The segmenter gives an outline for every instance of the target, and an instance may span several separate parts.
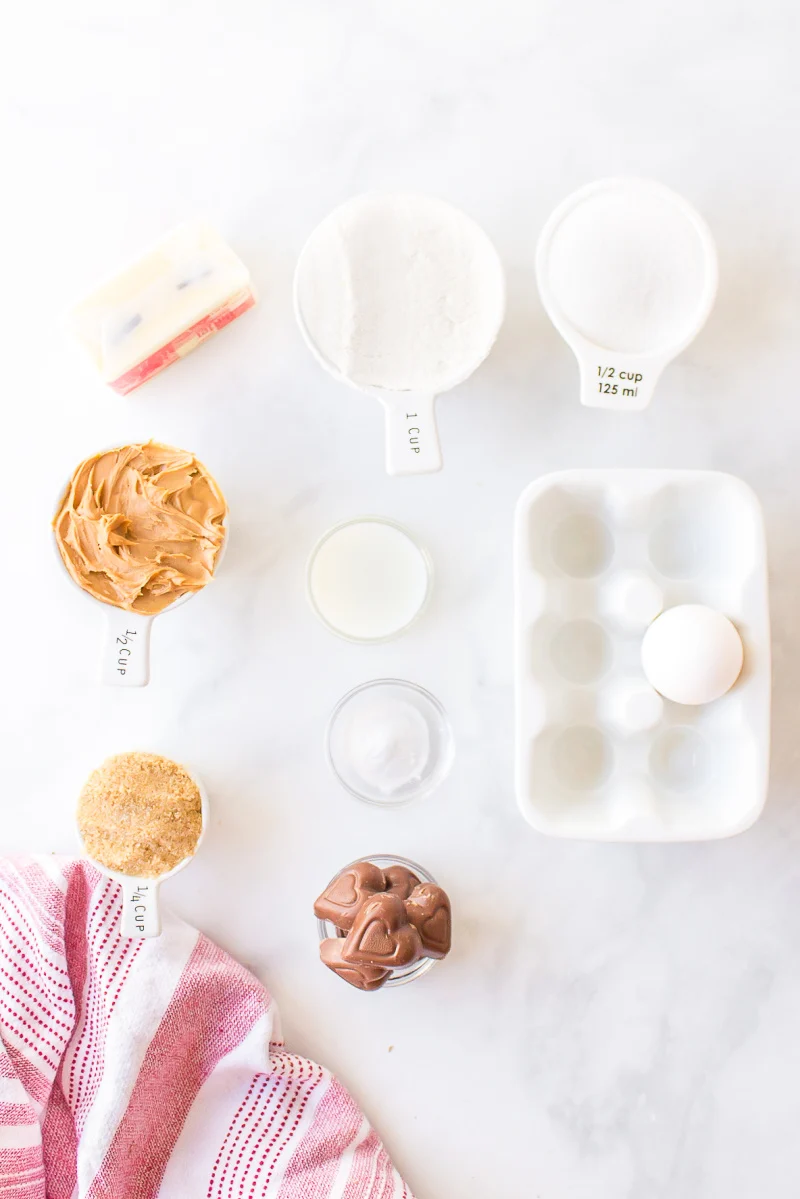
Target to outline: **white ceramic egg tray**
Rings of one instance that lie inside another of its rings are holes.
[[[771,668],[765,539],[760,504],[748,486],[733,476],[715,472],[655,470],[574,470],[547,475],[528,486],[517,503],[515,536],[516,788],[522,815],[540,832],[564,837],[625,841],[677,841],[719,838],[743,831],[757,819],[765,803],[768,775]],[[641,638],[661,599],[665,609],[683,603],[702,603],[724,612],[736,625],[745,646],[742,676],[729,693],[711,704],[693,707],[662,701],[646,684],[641,665]]]

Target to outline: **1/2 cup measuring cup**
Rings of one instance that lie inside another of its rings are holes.
[[[438,472],[442,462],[434,410],[436,396],[465,381],[487,357],[496,339],[505,313],[505,284],[502,264],[489,238],[471,218],[442,200],[420,195],[375,193],[358,196],[333,211],[312,233],[299,256],[294,279],[294,309],[302,335],[317,360],[333,377],[380,400],[385,410],[386,468],[391,476]]]
[[[161,612],[153,615],[139,613],[117,608],[109,604],[102,605],[106,610],[106,626],[101,655],[100,680],[105,685],[129,687],[140,687],[148,685],[150,678],[150,640],[153,621],[157,618],[173,611],[193,598],[197,593],[191,593],[178,598]],[[219,552],[215,572],[215,576],[222,562],[227,545],[227,529],[226,537]],[[101,603],[88,595],[88,599],[95,603]]]
[[[163,882],[188,866],[197,855],[205,835],[209,819],[209,803],[205,788],[194,772],[183,767],[197,787],[201,803],[201,830],[193,854],[185,858],[169,871],[153,878],[142,878],[134,877],[109,869],[87,854],[78,830],[84,855],[99,872],[121,886],[123,904],[120,925],[120,935],[130,938],[151,938],[161,934],[161,918],[159,906],[159,888]]]
[[[715,245],[706,223],[686,200],[658,182],[635,178],[612,178],[593,183],[570,195],[551,215],[540,236],[537,249],[537,281],[544,307],[557,329],[579,361],[581,402],[586,406],[633,410],[647,407],[663,368],[691,343],[705,322],[716,298],[718,273]]]
[[[130,687],[146,686],[150,679],[150,639],[152,623],[156,617],[172,611],[195,596],[198,591],[191,591],[175,599],[159,612],[149,613],[127,610],[100,599],[81,586],[72,576],[66,566],[59,549],[57,536],[54,529],[53,544],[56,557],[73,585],[92,603],[101,605],[106,611],[106,628],[101,657],[101,682],[108,685]],[[213,565],[213,578],[217,574],[227,547],[227,508],[220,528],[223,536]],[[56,512],[70,486],[70,480],[60,493]],[[105,454],[121,447],[112,447],[100,454]]]

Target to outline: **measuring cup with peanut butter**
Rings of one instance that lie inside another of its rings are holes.
[[[75,470],[62,497],[53,522],[56,545],[62,561],[72,580],[88,595],[106,606],[108,617],[101,672],[103,683],[141,687],[149,682],[149,644],[152,619],[200,591],[215,575],[226,541],[227,505],[219,486],[203,464],[189,452],[152,441],[126,445],[101,452],[83,461]]]

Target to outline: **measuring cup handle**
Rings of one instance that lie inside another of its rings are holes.
[[[129,612],[108,607],[107,622],[101,669],[102,682],[109,685],[132,687],[146,686],[149,681],[149,651],[152,616]]]
[[[443,466],[434,410],[435,397],[406,393],[382,399],[385,409],[386,437],[386,470],[391,475],[407,475],[438,472]]]
[[[120,881],[123,893],[123,904],[120,928],[121,936],[129,938],[147,938],[159,936],[161,932],[161,922],[158,904],[158,890],[159,884],[157,880],[140,880],[123,877]]]
[[[641,410],[649,405],[657,382],[666,364],[663,360],[632,363],[619,355],[607,354],[603,356],[589,354],[580,357],[580,373],[581,401],[584,406],[630,411]]]

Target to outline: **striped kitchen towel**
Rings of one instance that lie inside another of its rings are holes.
[[[268,992],[253,976],[198,932],[166,913],[162,936],[148,940],[124,940],[118,933],[121,904],[120,888],[84,862],[49,857],[0,862],[0,1199],[333,1199],[413,1199],[376,1136],[344,1088],[318,1065],[288,1053],[277,1035],[275,1007]]]

